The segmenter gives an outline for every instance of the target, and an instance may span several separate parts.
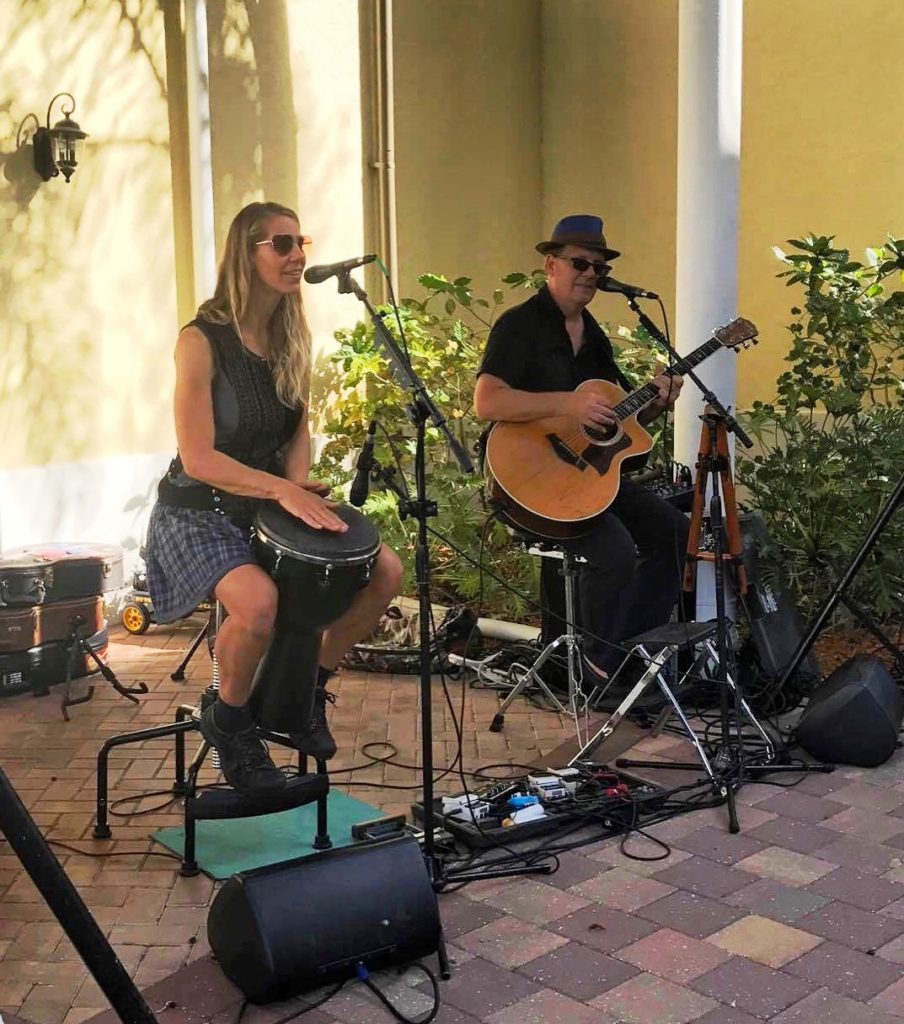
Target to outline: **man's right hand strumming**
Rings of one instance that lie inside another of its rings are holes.
[[[565,395],[564,406],[564,411],[586,427],[610,426],[616,424],[616,417],[610,404],[601,396],[588,389],[579,389]]]

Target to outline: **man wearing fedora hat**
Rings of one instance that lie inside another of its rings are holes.
[[[545,257],[546,284],[527,301],[505,312],[492,328],[480,368],[475,393],[475,410],[479,418],[495,422],[523,422],[567,414],[588,427],[606,427],[617,422],[611,407],[600,395],[574,389],[585,380],[606,379],[629,391],[634,387],[617,365],[609,338],[586,308],[620,252],[608,247],[600,217],[583,214],[562,217],[549,238],[535,246]],[[668,622],[680,591],[688,538],[688,522],[685,516],[657,495],[628,479],[624,479],[614,500],[587,536],[564,542],[573,553],[586,559],[579,573],[579,599],[586,657],[592,669],[603,675],[610,674],[622,661],[621,640]],[[644,425],[671,408],[681,389],[683,379],[663,374],[654,378],[660,394],[637,415]]]

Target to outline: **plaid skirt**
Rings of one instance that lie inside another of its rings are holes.
[[[239,527],[226,517],[211,511],[201,511],[170,506],[157,502],[153,508],[149,522],[146,549],[147,579],[156,621],[170,622],[189,614],[203,601],[209,598],[220,579],[232,569],[245,564],[257,564],[250,547],[250,531]]]

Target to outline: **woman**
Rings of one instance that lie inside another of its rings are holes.
[[[347,529],[326,497],[327,486],[309,479],[310,437],[307,411],[312,349],[300,291],[309,239],[301,234],[296,213],[276,203],[252,203],[239,212],[230,226],[214,296],[200,306],[196,318],[180,332],[176,345],[175,424],[179,451],[160,484],[149,526],[147,550],[148,580],[157,620],[167,622],[186,615],[212,593],[229,613],[215,639],[220,678],[219,698],[201,714],[200,733],[218,750],[226,782],[239,791],[285,786],[285,776],[277,769],[257,733],[247,705],[255,669],[269,644],[277,610],[277,585],[255,562],[250,545],[250,528],[256,505],[262,499],[275,500],[287,511],[313,528],[340,532]],[[359,592],[350,609],[324,632],[311,726],[290,736],[301,751],[323,760],[337,752],[326,721],[326,682],[352,644],[370,632],[401,583],[402,567],[394,552],[382,546],[366,588]]]

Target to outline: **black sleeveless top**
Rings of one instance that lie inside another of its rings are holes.
[[[303,410],[289,408],[278,398],[270,366],[265,359],[249,351],[242,342],[233,324],[218,324],[197,318],[188,325],[200,329],[210,343],[214,365],[212,388],[215,433],[214,448],[250,467],[280,476],[284,475],[285,448],[296,432]],[[250,524],[260,499],[232,494],[212,487],[187,475],[178,452],[158,488],[158,499],[165,504],[217,512],[244,526]]]

